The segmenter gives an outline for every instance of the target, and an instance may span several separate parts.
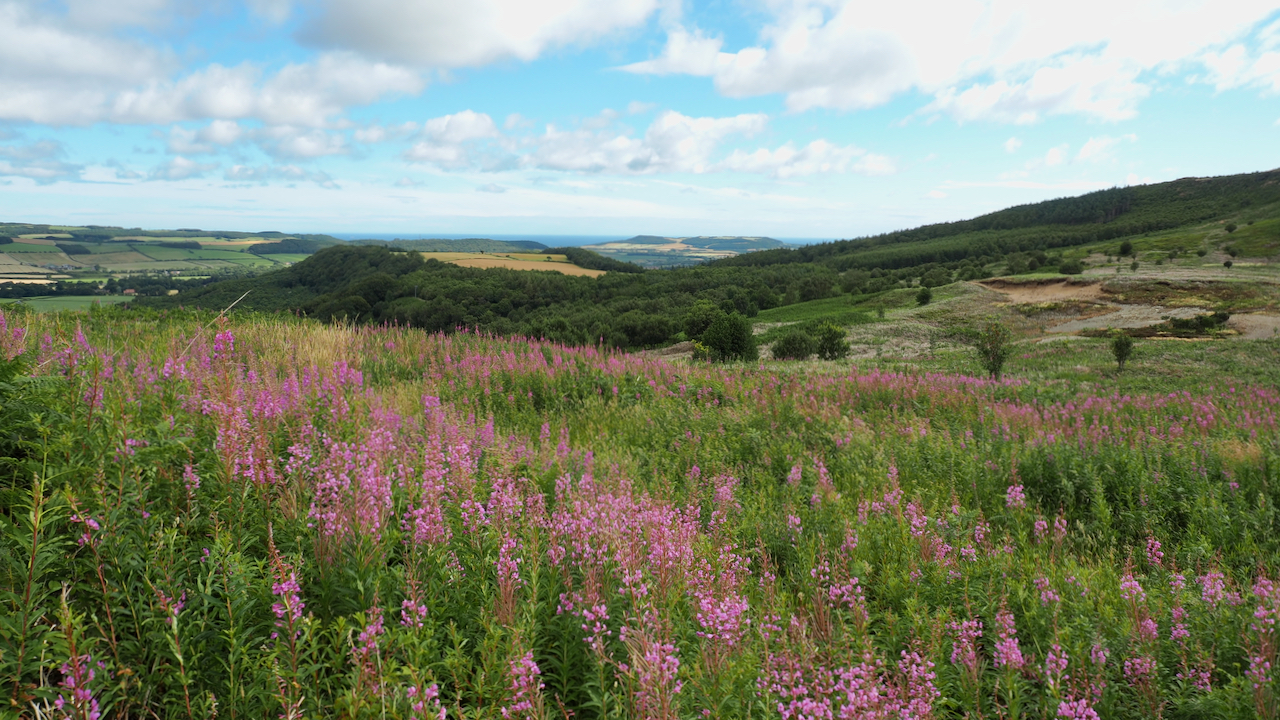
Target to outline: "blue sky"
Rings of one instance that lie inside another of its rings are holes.
[[[0,219],[31,222],[323,232],[517,234],[734,234],[821,238],[850,237],[971,216],[1008,206],[1113,186],[1270,169],[1280,164],[1280,2],[1084,1],[1062,3],[963,0],[882,3],[840,0],[164,0],[0,0]]]

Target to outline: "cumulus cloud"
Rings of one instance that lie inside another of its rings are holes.
[[[178,126],[170,129],[166,145],[169,153],[186,155],[215,153],[226,147],[233,145],[245,136],[245,132],[236,121],[219,120],[199,129],[190,129]]]
[[[507,188],[503,186],[492,183],[488,183],[479,186],[475,189],[479,192],[498,194],[507,192]]]
[[[51,140],[42,140],[33,143],[17,145],[0,145],[0,176],[24,177],[42,184],[52,183],[61,180],[73,180],[79,178],[84,167],[65,162],[62,158],[66,155],[61,143]]]
[[[447,169],[459,169],[479,164],[483,157],[485,165],[491,169],[510,166],[509,152],[501,152],[503,147],[510,147],[502,133],[489,115],[468,110],[431,119],[423,124],[418,142],[405,152],[404,157],[411,162],[431,164]]]
[[[1002,144],[1006,152],[1011,154],[1016,152],[1023,144],[1019,138],[1015,137],[1011,137]]]
[[[304,42],[321,47],[348,50],[402,64],[443,68],[475,66],[505,59],[532,60],[554,47],[588,44],[644,23],[666,2],[679,6],[674,0],[478,0],[451,2],[444,0],[325,0],[299,35]]]
[[[349,107],[369,104],[388,95],[417,93],[425,86],[421,76],[407,69],[369,61],[349,53],[328,53],[313,62],[289,64],[265,79],[261,68],[251,63],[230,67],[214,64],[173,82],[152,82],[142,89],[122,91],[112,98],[107,116],[116,122],[155,123],[207,118],[230,119],[256,118],[269,125],[319,126]]]
[[[42,12],[42,3],[0,0],[0,119],[59,125],[84,125],[100,122],[151,124],[211,119],[256,119],[265,123],[319,126],[351,106],[366,105],[389,95],[420,93],[425,83],[418,71],[367,59],[350,52],[325,52],[312,61],[288,64],[272,72],[254,62],[229,67],[217,63],[180,75],[178,57],[110,29],[118,25],[138,26],[161,9],[163,1],[135,0],[108,3],[86,0],[69,2],[65,14]]]
[[[767,116],[760,114],[746,114],[723,118],[692,118],[673,111],[666,111],[658,116],[647,130],[643,138],[634,138],[609,128],[597,130],[589,126],[573,130],[560,130],[550,125],[537,140],[537,149],[528,160],[529,164],[543,169],[613,173],[693,172],[698,173],[710,171],[715,163],[711,155],[727,137],[734,135],[749,137],[763,131],[767,124]]]
[[[1131,118],[1138,103],[1151,92],[1146,74],[1197,61],[1207,51],[1232,41],[1275,11],[1272,0],[1242,0],[1227,4],[1198,0],[1145,0],[1119,4],[1105,0],[1030,4],[1008,0],[943,3],[915,0],[892,3],[869,3],[852,0],[773,0],[765,4],[772,15],[753,46],[727,53],[723,39],[675,25],[660,56],[621,68],[627,72],[654,74],[683,74],[711,77],[720,93],[733,97],[783,93],[790,110],[817,108],[861,109],[881,105],[910,90],[936,96],[928,111],[950,114],[958,119],[1025,123],[1060,114],[1079,114],[1103,120]],[[1249,65],[1257,73],[1270,72],[1260,59]],[[1222,78],[1243,78],[1223,63]]]
[[[157,180],[178,181],[201,177],[219,167],[219,163],[200,163],[182,156],[175,156],[154,168],[150,175],[150,179]]]

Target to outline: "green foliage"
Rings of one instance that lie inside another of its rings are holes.
[[[1140,265],[1138,260],[1133,260],[1129,267],[1130,270],[1136,272]]]
[[[839,360],[847,357],[851,349],[846,337],[845,329],[833,323],[823,323],[819,328],[816,338],[816,352],[822,360]]]
[[[774,358],[781,360],[806,360],[815,353],[817,346],[815,339],[808,334],[800,330],[790,330],[772,345],[771,351]]]
[[[1117,254],[1122,257],[1128,256],[1133,254],[1133,245],[1131,241],[1125,240],[1120,244]]]
[[[576,247],[562,247],[543,250],[543,254],[554,255],[564,255],[569,262],[579,267],[610,272],[633,273],[644,273],[645,269],[635,264],[621,261],[601,255],[592,251]]]
[[[0,245],[12,244],[15,240],[11,237],[6,235],[0,235]]]
[[[181,249],[197,251],[202,250],[203,246],[197,241],[193,240],[185,241],[164,241],[157,243],[158,246],[171,249]],[[257,248],[273,244],[260,244],[252,247],[249,252],[255,252]]]
[[[1000,380],[1003,366],[1013,350],[1012,343],[1012,335],[1006,323],[993,319],[989,319],[981,324],[973,340],[980,366],[994,379]]]
[[[931,288],[949,284],[952,280],[952,273],[945,268],[940,267],[929,270],[920,277],[920,286]]]
[[[686,336],[694,340],[700,339],[707,330],[714,322],[725,314],[718,305],[706,300],[702,300],[695,302],[685,315],[682,327]]]
[[[1223,262],[1223,266],[1228,269],[1230,269],[1233,265],[1233,261],[1229,259]]]
[[[1234,233],[1238,226],[1234,223],[1228,223],[1224,228],[1227,233]]]
[[[56,244],[56,247],[64,253],[68,255],[83,255],[92,254],[91,250],[83,245],[72,243],[61,242]]]
[[[1084,264],[1078,260],[1072,259],[1062,261],[1058,266],[1058,271],[1063,274],[1076,275],[1083,273],[1084,269]]]
[[[1196,253],[1198,257],[1202,257],[1207,256],[1208,250],[1202,247],[1197,249]]]
[[[758,357],[758,352],[752,330],[751,321],[736,312],[718,316],[698,339],[710,349],[712,361],[755,361]]]
[[[1112,354],[1116,361],[1119,370],[1123,370],[1126,362],[1130,359],[1133,353],[1134,343],[1133,339],[1128,335],[1122,332],[1113,333],[1110,347]]]
[[[932,292],[930,288],[926,286],[922,286],[916,294],[915,299],[916,303],[921,306],[928,305],[932,300]]]

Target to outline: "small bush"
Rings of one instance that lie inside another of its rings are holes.
[[[1233,264],[1232,260],[1226,260],[1223,264],[1224,268],[1230,269],[1233,265]]]
[[[1133,244],[1127,240],[1122,242],[1119,248],[1118,254],[1123,257],[1123,256],[1127,256],[1133,253]]]
[[[711,359],[717,361],[747,360],[752,361],[759,357],[750,321],[735,311],[728,314],[722,314],[708,327],[699,340],[708,347]]]
[[[1111,350],[1114,357],[1117,362],[1119,370],[1123,370],[1125,363],[1132,357],[1134,343],[1132,338],[1128,335],[1121,331],[1117,331],[1112,337],[1111,346]]]
[[[932,290],[928,287],[921,287],[915,298],[918,305],[923,306],[929,304],[932,299]]]
[[[1058,267],[1060,273],[1064,274],[1073,275],[1081,274],[1084,269],[1084,265],[1078,260],[1073,259],[1061,262]]]
[[[1238,257],[1239,251],[1236,247],[1232,246],[1228,246],[1223,250],[1232,258]]]
[[[775,359],[782,360],[805,360],[815,353],[817,342],[808,334],[799,330],[793,330],[775,342],[772,347],[772,354]]]
[[[1226,233],[1233,233],[1237,229],[1237,225],[1234,223],[1228,223],[1225,227]]]
[[[1138,269],[1140,265],[1138,261],[1134,260],[1130,265],[1130,270],[1136,272]]]
[[[993,379],[1000,380],[1003,366],[1012,351],[1011,341],[1013,336],[1006,323],[994,319],[990,319],[981,326],[976,335],[974,342],[980,364],[989,374]]]
[[[1206,256],[1208,251],[1204,248],[1199,248],[1196,252],[1197,256],[1202,257]]]
[[[820,328],[817,335],[816,351],[819,357],[824,360],[838,360],[847,357],[850,351],[850,347],[843,328],[833,323],[824,323]]]

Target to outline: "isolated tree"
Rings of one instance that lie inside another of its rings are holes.
[[[1111,342],[1111,351],[1118,365],[1118,370],[1123,371],[1125,363],[1132,357],[1134,343],[1132,338],[1127,334],[1121,331],[1116,331],[1113,335]]]
[[[706,300],[699,300],[687,311],[683,324],[683,329],[687,337],[691,340],[698,340],[714,321],[725,314],[716,304]]]
[[[1224,268],[1230,269],[1233,265],[1233,264],[1232,260],[1226,260],[1223,264]]]
[[[1131,242],[1126,240],[1121,243],[1119,250],[1119,255],[1122,257],[1130,255],[1133,251],[1133,246]]]
[[[1073,259],[1069,260],[1065,260],[1059,263],[1058,267],[1059,273],[1074,275],[1083,273],[1084,267],[1083,263],[1078,260]]]
[[[828,322],[823,324],[818,331],[816,341],[816,351],[819,357],[824,360],[836,360],[846,358],[851,350],[843,328],[833,323]]]
[[[1138,270],[1139,266],[1139,262],[1135,259],[1130,265],[1130,270],[1135,272]]]
[[[994,380],[1000,380],[1003,366],[1012,351],[1012,335],[1006,323],[993,318],[984,322],[979,329],[974,339],[974,343],[980,364]]]
[[[1237,229],[1237,225],[1234,223],[1228,223],[1225,227],[1226,233],[1233,233]]]
[[[772,347],[772,354],[775,359],[784,360],[805,360],[815,353],[817,343],[813,337],[801,330],[792,330],[775,342]]]
[[[1227,246],[1224,250],[1232,259],[1238,256],[1239,252],[1238,248],[1231,246]]]
[[[923,306],[929,304],[932,299],[932,290],[928,287],[921,287],[915,298],[918,305]]]
[[[709,350],[712,359],[718,361],[745,360],[751,361],[759,358],[750,320],[738,313],[720,314],[702,334],[700,340]]]
[[[1196,254],[1200,257],[1204,257],[1208,252],[1207,248],[1201,248],[1197,249]]]

